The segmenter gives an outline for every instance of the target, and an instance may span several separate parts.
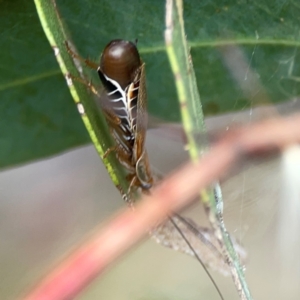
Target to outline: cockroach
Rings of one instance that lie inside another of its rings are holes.
[[[93,92],[98,95],[99,101],[106,120],[109,126],[115,145],[107,150],[104,155],[105,157],[114,151],[118,160],[125,168],[128,172],[129,188],[125,198],[129,199],[133,188],[140,188],[144,192],[148,192],[153,184],[153,177],[151,173],[150,166],[147,153],[145,149],[145,140],[147,125],[147,101],[145,71],[145,64],[141,59],[135,43],[125,40],[117,39],[111,41],[105,48],[101,56],[99,66],[90,60],[83,59],[71,50],[66,42],[68,52],[75,58],[81,60],[88,66],[96,70],[104,87],[103,91],[99,96],[97,89],[90,84],[79,78],[79,81],[88,85]]]
[[[130,181],[129,191],[133,187],[139,187],[144,191],[148,191],[152,187],[153,179],[150,169],[147,153],[144,146],[147,127],[147,100],[145,74],[145,65],[140,58],[138,51],[135,44],[129,41],[121,40],[112,40],[105,48],[101,56],[100,65],[97,70],[100,79],[105,89],[103,97],[101,97],[101,103],[106,120],[110,126],[111,132],[116,144],[113,148],[109,149],[106,154],[114,150],[120,163],[126,168],[129,173],[128,178]]]

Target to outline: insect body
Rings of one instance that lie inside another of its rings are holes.
[[[133,186],[140,187],[145,191],[151,188],[153,180],[150,170],[147,154],[144,145],[147,126],[145,72],[144,74],[145,65],[141,60],[135,44],[131,42],[123,40],[112,40],[105,48],[101,57],[100,65],[97,71],[105,89],[104,93],[101,96],[101,105],[116,144],[115,146],[107,151],[107,154],[114,150],[120,162],[129,172],[128,178],[130,181],[129,191]]]
[[[106,151],[105,156],[114,151],[119,161],[126,169],[129,173],[127,177],[130,183],[128,193],[135,187],[141,188],[145,192],[152,188],[153,180],[150,169],[147,153],[144,146],[147,126],[147,117],[146,104],[147,100],[145,80],[145,65],[140,58],[138,51],[135,44],[131,42],[123,40],[113,40],[107,45],[102,53],[99,66],[92,62],[82,59],[70,49],[67,44],[68,51],[72,56],[85,62],[85,64],[97,70],[100,79],[104,87],[104,91],[99,95],[96,89],[92,86],[91,90],[99,96],[100,104],[116,145]]]

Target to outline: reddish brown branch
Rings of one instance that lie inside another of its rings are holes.
[[[269,120],[225,135],[220,142],[215,145],[208,154],[196,164],[188,163],[163,181],[153,192],[151,196],[145,196],[134,212],[127,210],[122,212],[107,224],[105,228],[96,232],[94,236],[65,260],[30,293],[23,299],[30,300],[71,299],[90,283],[93,279],[104,271],[108,265],[127,250],[147,233],[148,229],[156,225],[173,212],[182,208],[189,203],[200,190],[217,179],[242,157],[251,155],[269,150],[281,150],[290,144],[300,142],[300,115],[298,114],[290,118]]]

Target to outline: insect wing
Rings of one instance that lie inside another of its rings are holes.
[[[135,161],[136,169],[136,175],[143,189],[147,190],[151,188],[153,183],[153,180],[148,159],[147,153],[144,147],[146,131],[147,129],[147,121],[148,117],[147,112],[147,97],[146,90],[145,69],[145,65],[143,62],[138,73],[132,84],[129,87],[129,95],[131,89],[135,88],[138,92],[137,96],[136,111],[136,115],[135,126],[133,126],[133,130],[135,138],[134,142],[133,153],[133,161]]]
[[[147,122],[148,118],[147,111],[147,101],[146,86],[145,69],[145,65],[143,62],[138,73],[132,84],[130,86],[132,86],[138,87],[137,101],[136,110],[136,118],[135,123],[133,127],[133,131],[135,136],[135,154],[137,158],[142,156],[144,150],[145,136],[147,128]],[[129,91],[131,90],[129,86]]]

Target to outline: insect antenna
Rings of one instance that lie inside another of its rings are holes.
[[[201,240],[203,244],[210,248],[211,252],[212,250],[216,256],[222,257],[222,255],[218,249],[198,230],[197,226],[193,224],[194,222],[193,221],[183,217],[178,214],[174,214],[174,217],[170,217],[168,218],[169,220],[177,231],[188,247],[192,252],[194,256],[201,265],[207,275],[215,288],[220,297],[220,299],[224,300],[224,298],[222,294],[215,281],[202,260],[195,249],[189,241],[185,234],[184,233],[177,224],[175,220],[176,217],[180,222],[181,222],[186,225],[190,232],[192,232],[195,236]],[[160,180],[164,177],[163,174],[158,168],[151,166],[152,170],[155,169],[153,173],[155,178],[155,182]]]
[[[222,257],[222,253],[216,248],[214,244],[209,241],[198,229],[197,226],[193,220],[189,219],[183,217],[178,214],[174,214],[176,217],[177,218],[188,227],[189,231],[190,231],[196,236],[208,247],[209,247],[212,252],[214,252],[215,255],[218,256]]]
[[[204,270],[207,275],[211,281],[216,290],[220,297],[220,299],[224,300],[224,298],[221,292],[212,276],[203,262],[199,256],[196,251],[188,240],[185,235],[176,223],[172,217],[169,217],[170,222],[171,222],[178,232],[182,238],[188,246],[193,253],[198,262],[200,263]],[[177,217],[183,222],[190,227],[190,223],[180,216],[176,214],[176,218]]]

